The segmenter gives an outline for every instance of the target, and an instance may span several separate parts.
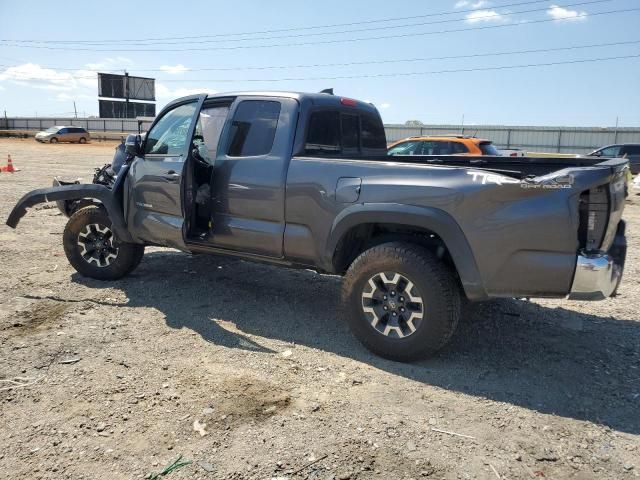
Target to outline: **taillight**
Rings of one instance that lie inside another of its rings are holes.
[[[340,100],[342,105],[352,107],[356,107],[357,105],[357,101],[353,99],[347,98],[341,98],[341,100]]]
[[[580,248],[589,251],[599,250],[602,246],[607,227],[609,220],[609,196],[607,186],[600,186],[584,192],[580,196],[580,217],[579,238]]]

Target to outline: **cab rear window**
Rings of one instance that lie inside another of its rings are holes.
[[[345,113],[335,110],[324,110],[314,112],[310,115],[305,147],[305,154],[321,154],[332,155],[361,153],[362,151],[376,149],[384,152],[386,148],[386,142],[384,128],[380,119],[366,112],[352,113]]]

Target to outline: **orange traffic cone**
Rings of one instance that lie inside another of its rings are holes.
[[[7,164],[6,166],[1,168],[2,173],[3,172],[12,173],[16,171],[18,171],[14,168],[10,154],[8,154]]]

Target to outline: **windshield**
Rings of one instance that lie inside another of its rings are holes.
[[[59,129],[58,127],[51,127],[46,130],[47,133],[57,133]]]
[[[500,154],[499,152],[494,145],[490,142],[484,142],[479,145],[483,155],[492,156],[499,156]]]

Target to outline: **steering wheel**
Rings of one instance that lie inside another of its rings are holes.
[[[209,167],[212,165],[204,159],[200,153],[198,146],[196,144],[196,140],[200,140],[204,146],[204,137],[201,135],[194,135],[192,142],[192,155],[195,160],[203,167]]]

